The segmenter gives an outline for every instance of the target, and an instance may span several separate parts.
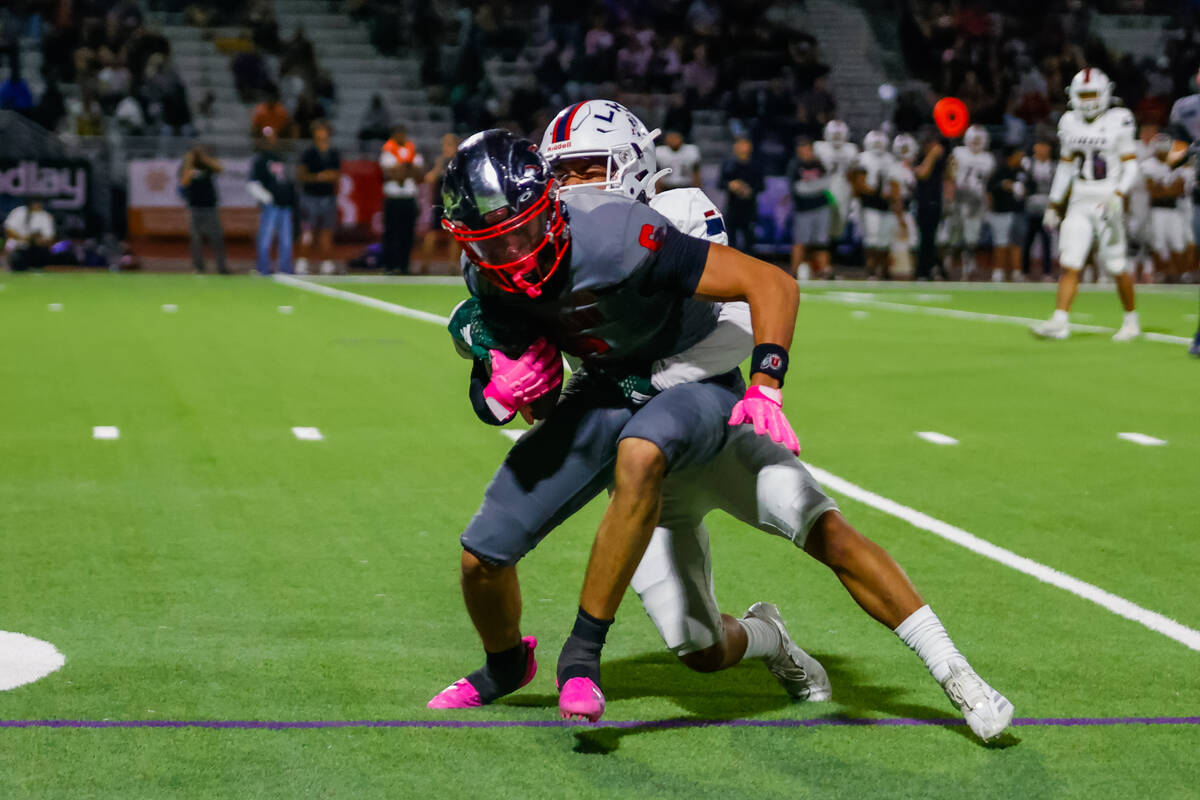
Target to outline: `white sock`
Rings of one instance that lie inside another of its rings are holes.
[[[901,640],[921,658],[935,679],[940,685],[949,677],[951,659],[964,659],[951,640],[939,619],[926,604],[906,618],[894,631]]]
[[[775,625],[765,620],[752,617],[738,620],[747,635],[747,646],[744,658],[773,656],[777,653],[782,645],[781,635]]]
[[[1069,320],[1069,312],[1057,308],[1052,315],[1051,320],[1058,323],[1067,324]]]
[[[1139,325],[1138,311],[1134,310],[1124,314],[1123,323],[1125,325]]]

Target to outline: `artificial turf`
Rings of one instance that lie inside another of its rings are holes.
[[[210,276],[44,275],[0,279],[0,628],[52,641],[68,658],[63,670],[0,696],[0,720],[553,720],[553,659],[570,623],[600,506],[594,503],[549,537],[522,565],[526,631],[542,638],[543,671],[526,690],[476,712],[429,712],[424,701],[479,661],[479,649],[458,593],[458,536],[510,441],[476,420],[465,399],[466,371],[440,327],[257,279]],[[1037,342],[1019,327],[882,309],[840,296],[802,304],[786,404],[812,464],[1185,624],[1200,628],[1197,482],[1200,477],[1200,366],[1177,345],[1143,341],[1120,346],[1095,333],[1057,343]],[[1016,728],[996,746],[978,745],[962,727],[342,729],[329,730],[0,729],[0,797],[593,797],[1196,796],[1200,725]],[[855,501],[839,497],[850,520],[899,559],[981,673],[1015,703],[1018,717],[1200,716],[1200,653],[1096,605],[974,554]],[[893,718],[954,719],[954,712],[914,655],[857,609],[831,574],[789,545],[716,515],[709,519],[718,599],[734,615],[757,599],[778,602],[797,640],[829,668],[834,702],[793,706],[757,663],[712,676],[689,673],[666,654],[634,597],[627,598],[605,652],[606,720]],[[851,286],[899,303],[1043,318],[1053,303],[1049,293],[878,288]],[[337,284],[342,288],[445,315],[464,294],[454,286]],[[1186,337],[1195,326],[1196,295],[1182,293],[1143,295],[1143,327]],[[1117,327],[1120,315],[1114,296],[1083,294],[1078,305],[1090,324]],[[1168,440],[1163,447],[1140,447],[1115,436],[1133,430]],[[960,445],[940,448],[913,435],[929,429],[956,437]],[[118,425],[118,441],[92,440],[93,425]],[[319,427],[324,441],[297,441],[292,426]]]

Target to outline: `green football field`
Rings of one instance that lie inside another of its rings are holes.
[[[465,292],[454,284],[334,282],[334,297],[244,276],[0,275],[0,629],[52,643],[67,659],[60,670],[0,694],[0,798],[497,797],[1196,797],[1200,789],[1200,361],[1185,355],[1197,316],[1196,287],[1142,294],[1142,326],[1159,337],[1121,345],[1108,341],[1121,316],[1113,291],[1082,293],[1074,320],[1093,327],[1064,342],[1035,341],[1019,320],[1049,315],[1053,286],[1007,291],[986,286],[841,284],[804,292],[785,404],[812,463],[854,524],[900,561],[978,671],[1015,704],[1019,724],[994,745],[976,742],[922,665],[891,633],[863,615],[829,572],[790,545],[715,514],[709,519],[718,599],[735,616],[757,599],[778,602],[795,639],[827,666],[834,688],[832,703],[792,705],[760,663],[709,676],[689,672],[666,653],[634,596],[626,599],[605,649],[606,718],[597,726],[558,723],[552,664],[573,620],[588,549],[603,506],[594,503],[546,539],[522,564],[526,633],[539,636],[542,670],[530,686],[489,708],[432,713],[424,702],[480,663],[480,649],[459,597],[457,539],[511,440],[477,421],[466,398],[467,370],[439,324],[395,313],[397,306],[446,316]],[[937,445],[916,434],[936,431],[958,444]],[[94,439],[96,426],[114,426],[118,439]],[[371,308],[337,295],[387,301]],[[0,678],[14,655],[0,651]]]

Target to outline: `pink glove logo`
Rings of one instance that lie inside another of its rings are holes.
[[[491,350],[491,377],[482,394],[495,416],[506,421],[514,415],[518,409],[536,400],[562,384],[563,372],[562,359],[557,348],[543,338],[538,338],[518,359],[510,359],[498,350]]]
[[[755,385],[751,385],[747,390],[742,400],[735,405],[729,420],[729,425],[734,426],[746,423],[753,423],[756,435],[767,435],[774,441],[783,445],[795,454],[799,455],[801,447],[797,437],[782,411],[782,393],[779,389]]]

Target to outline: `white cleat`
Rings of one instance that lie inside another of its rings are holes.
[[[295,263],[295,274],[301,275],[308,274],[309,270],[309,264],[307,258],[300,258]]]
[[[1069,323],[1063,322],[1058,322],[1052,318],[1043,322],[1031,326],[1032,333],[1038,337],[1046,339],[1063,340],[1068,338],[1070,334]]]
[[[320,266],[321,275],[331,275],[336,273],[336,264],[331,260],[324,260]]]
[[[1139,323],[1134,322],[1132,323],[1124,323],[1121,327],[1112,337],[1112,341],[1117,342],[1124,342],[1133,340],[1141,336],[1142,332]]]
[[[987,684],[965,661],[956,659],[950,666],[951,673],[942,686],[948,698],[962,713],[972,732],[985,742],[994,738],[1004,731],[1011,723],[1014,711],[1013,705],[1002,695]]]
[[[819,662],[804,651],[793,642],[788,633],[777,606],[764,602],[757,602],[748,609],[743,618],[754,618],[769,622],[779,631],[781,638],[781,647],[775,655],[763,657],[768,669],[793,699],[814,702],[829,701],[832,696],[831,686],[826,672]]]

